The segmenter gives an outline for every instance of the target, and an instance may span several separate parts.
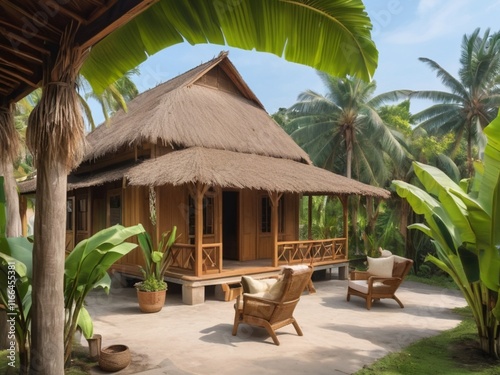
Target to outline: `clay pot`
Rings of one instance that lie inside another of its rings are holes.
[[[148,313],[152,313],[160,311],[165,303],[166,295],[166,290],[152,292],[144,291],[137,289],[137,294],[139,303],[139,307],[142,312]]]

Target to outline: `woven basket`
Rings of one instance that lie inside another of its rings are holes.
[[[129,349],[126,345],[112,345],[101,350],[101,353],[99,359],[99,365],[102,370],[110,372],[118,371],[127,367],[130,363],[131,359],[131,355]]]

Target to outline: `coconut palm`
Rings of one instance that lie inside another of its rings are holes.
[[[315,164],[336,173],[344,173],[349,178],[353,177],[366,183],[385,185],[391,177],[387,161],[388,157],[396,164],[402,164],[408,158],[401,142],[401,134],[391,129],[378,114],[377,110],[382,104],[399,99],[408,94],[404,90],[391,92],[372,97],[376,87],[375,81],[367,82],[355,77],[340,78],[331,76],[326,73],[317,72],[329,91],[325,96],[310,90],[301,93],[298,98],[299,101],[290,108],[292,120],[287,124],[287,128],[297,143],[308,153]],[[358,253],[358,226],[359,199],[351,199],[351,222],[353,227],[354,245]],[[371,222],[376,219],[378,205],[366,214],[373,213],[373,217],[366,219]],[[370,201],[366,206],[372,207],[374,202]]]
[[[458,150],[464,136],[466,138],[468,173],[470,177],[473,172],[473,159],[480,156],[479,151],[473,156],[473,146],[482,144],[484,138],[482,129],[494,119],[500,105],[500,93],[498,83],[498,76],[500,72],[500,33],[491,34],[488,28],[481,37],[479,34],[480,30],[478,27],[471,35],[464,35],[461,47],[462,51],[460,61],[461,66],[457,78],[447,71],[436,62],[428,58],[419,58],[422,62],[426,63],[436,74],[449,92],[424,90],[412,93],[412,98],[429,99],[436,103],[430,107],[414,115],[414,119],[418,126],[424,129],[431,135],[443,135],[451,132],[455,136],[454,153]]]
[[[148,8],[126,24],[125,12],[134,5],[127,2],[111,3],[99,20],[110,19],[101,29],[96,29],[95,23],[87,23],[87,15],[81,14],[65,24],[65,28],[56,28],[57,42],[52,49],[50,58],[40,60],[37,66],[42,73],[42,99],[31,113],[28,126],[27,141],[34,158],[37,171],[37,217],[35,223],[35,245],[33,251],[33,260],[38,266],[33,278],[32,351],[37,354],[37,364],[41,374],[63,374],[63,344],[61,339],[64,325],[63,300],[64,252],[65,226],[60,218],[65,216],[67,183],[66,178],[68,171],[79,163],[83,156],[84,144],[84,127],[76,88],[79,72],[85,60],[82,72],[98,94],[127,71],[141,63],[149,55],[179,42],[225,44],[246,49],[270,52],[294,62],[305,64],[339,75],[356,74],[363,78],[370,79],[376,67],[378,54],[371,37],[371,24],[361,0],[334,2],[327,0],[310,1],[298,0],[293,2],[244,0],[225,2],[218,0],[151,1]],[[96,44],[107,32],[116,31]],[[82,48],[82,38],[88,48],[92,44],[92,49]],[[17,29],[20,37],[25,30]],[[138,0],[138,7],[146,4]],[[66,13],[60,11],[61,19]]]
[[[132,80],[131,77],[134,75],[139,75],[140,73],[138,68],[134,68],[127,72],[116,81],[111,83],[102,93],[98,94],[93,90],[83,76],[80,76],[86,91],[81,100],[84,113],[90,126],[91,131],[95,130],[95,125],[90,107],[88,104],[89,99],[95,99],[100,105],[106,123],[114,113],[120,109],[127,111],[127,103],[139,94],[138,88]]]
[[[407,155],[401,143],[402,138],[400,133],[390,128],[377,112],[381,105],[389,101],[397,100],[405,96],[408,92],[401,90],[373,96],[376,86],[375,81],[367,82],[355,77],[339,78],[320,72],[318,73],[328,90],[325,96],[310,90],[301,93],[298,98],[298,102],[290,108],[293,118],[287,126],[293,130],[291,136],[308,152],[315,164],[337,173],[341,173],[367,183],[382,185],[388,181],[389,176],[385,155],[389,156],[396,163],[401,163],[406,159]]]

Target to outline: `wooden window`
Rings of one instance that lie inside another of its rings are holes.
[[[261,233],[271,233],[271,218],[272,212],[271,201],[268,195],[262,196],[261,201]],[[278,232],[283,234],[284,230],[284,197],[282,196],[279,201],[278,206]]]
[[[73,206],[74,198],[68,198],[67,201],[67,206],[66,215],[67,213],[66,220],[66,230],[68,231],[72,231],[74,227],[74,208]]]
[[[112,226],[116,224],[122,224],[122,198],[121,193],[116,190],[108,192],[108,226]]]
[[[88,209],[87,202],[88,202],[87,198],[78,198],[77,203],[77,230],[80,231],[87,231],[88,223]]]
[[[203,235],[214,235],[214,197],[203,197]],[[189,200],[189,233],[190,237],[194,238],[195,230],[195,204],[194,200],[190,195]]]

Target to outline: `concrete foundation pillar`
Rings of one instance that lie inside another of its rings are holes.
[[[189,285],[182,285],[182,299],[184,304],[193,305],[197,304],[201,304],[205,302],[205,287],[203,286],[198,286],[194,287]]]

